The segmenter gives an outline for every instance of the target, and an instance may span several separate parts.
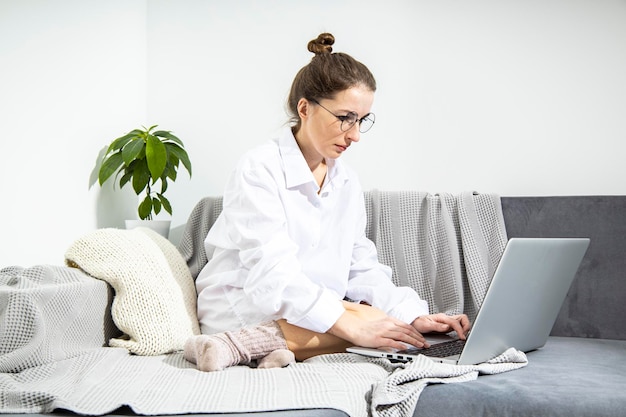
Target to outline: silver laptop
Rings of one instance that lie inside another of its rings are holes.
[[[542,347],[546,342],[565,298],[589,244],[589,238],[512,238],[508,242],[466,342],[446,335],[425,335],[431,347],[426,349],[410,348],[406,350],[376,349],[357,347],[348,348],[348,352],[409,362],[422,353],[437,362],[465,365],[482,363],[497,356],[511,347],[526,352]],[[433,351],[447,348],[456,349],[457,352],[441,353]]]

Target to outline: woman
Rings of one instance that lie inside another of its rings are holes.
[[[391,268],[378,263],[375,245],[365,237],[366,218],[362,190],[356,175],[338,159],[374,124],[375,116],[370,112],[377,83],[366,66],[343,53],[332,53],[333,35],[325,33],[309,43],[308,49],[316,55],[294,78],[288,101],[293,123],[279,137],[247,153],[239,162],[226,187],[223,211],[206,238],[208,252],[214,249],[214,255],[197,278],[198,313],[203,335],[190,339],[186,345],[185,356],[204,370],[215,370],[269,356],[260,366],[281,366],[294,358],[302,360],[318,354],[344,351],[350,345],[404,349],[408,345],[427,347],[422,333],[456,331],[462,338],[470,327],[466,315],[429,314],[427,304],[409,287],[396,287],[391,280]]]

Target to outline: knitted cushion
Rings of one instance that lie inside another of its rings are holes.
[[[110,346],[127,348],[130,352],[140,355],[157,355],[184,349],[185,340],[195,334],[200,334],[196,313],[196,293],[194,283],[188,268],[177,249],[166,239],[150,229],[139,228],[130,230],[108,229],[99,229],[77,240],[66,252],[66,264],[80,268],[87,273],[109,283],[116,292],[111,309],[113,320],[118,328],[125,333],[124,337],[109,340]]]

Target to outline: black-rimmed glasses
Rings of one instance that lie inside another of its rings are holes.
[[[344,115],[337,115],[314,99],[309,100],[315,103],[337,118],[341,122],[340,129],[344,132],[350,130],[358,121],[359,125],[359,131],[362,133],[369,131],[375,122],[375,116],[373,113],[369,113],[363,117],[359,119],[357,113],[351,111]]]

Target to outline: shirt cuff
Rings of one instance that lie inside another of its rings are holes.
[[[420,300],[416,302],[415,300],[409,300],[401,303],[395,306],[389,313],[390,316],[394,317],[403,322],[410,324],[418,317],[430,314],[426,300]]]
[[[336,322],[345,311],[342,301],[338,299],[336,294],[328,290],[323,290],[322,294],[311,308],[303,317],[296,321],[288,321],[290,324],[319,333],[326,333]]]

